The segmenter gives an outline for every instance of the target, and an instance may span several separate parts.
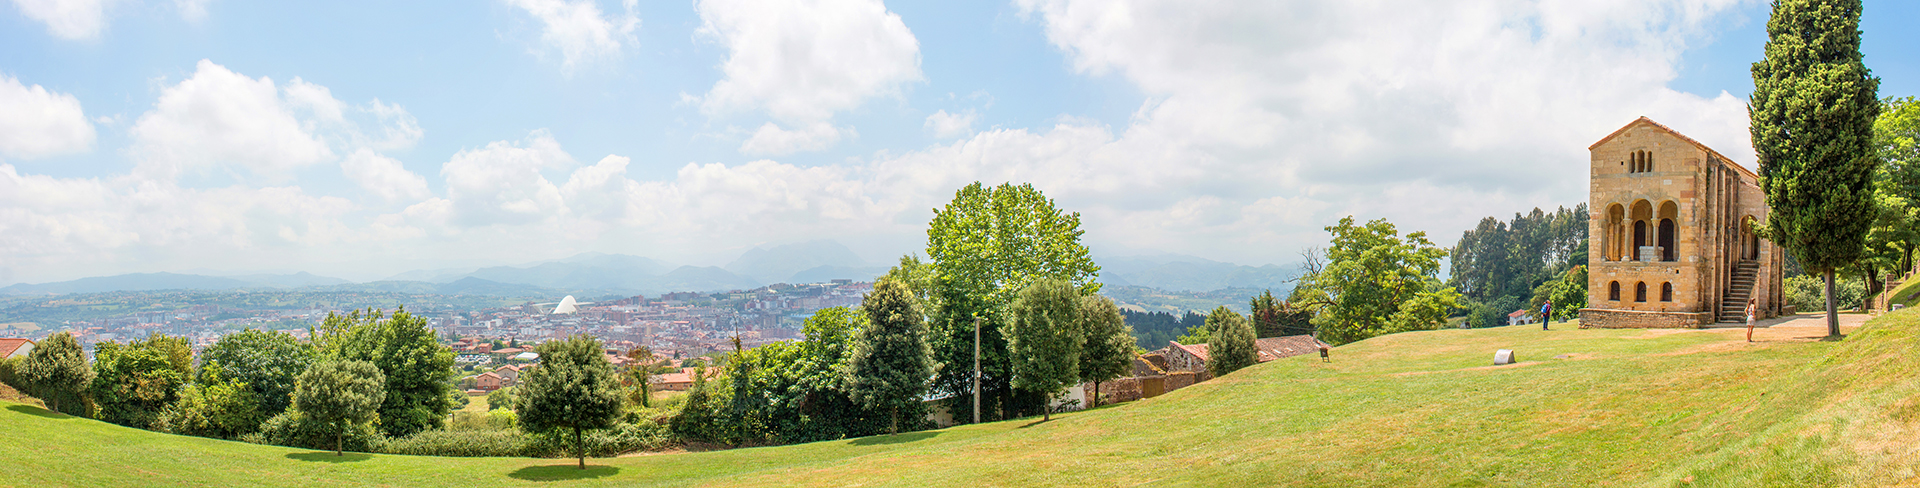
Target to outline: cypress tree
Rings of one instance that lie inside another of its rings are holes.
[[[1786,249],[1808,271],[1821,274],[1826,282],[1829,337],[1839,336],[1834,295],[1834,272],[1862,256],[1864,236],[1872,223],[1873,208],[1872,176],[1878,163],[1873,146],[1873,123],[1881,109],[1876,97],[1878,81],[1863,64],[1858,26],[1862,9],[1860,0],[1776,0],[1767,27],[1769,36],[1764,59],[1751,65],[1755,88],[1749,107],[1752,141],[1759,160],[1761,184],[1770,207],[1767,222],[1771,238]]]
[[[927,328],[908,284],[893,280],[882,280],[875,284],[874,292],[864,297],[861,307],[870,321],[869,326],[860,330],[847,363],[846,388],[854,401],[869,409],[887,412],[890,418],[889,434],[898,434],[900,411],[911,408],[927,390],[929,380],[933,374],[930,349],[926,341]]]

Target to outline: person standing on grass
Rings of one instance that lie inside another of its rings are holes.
[[[1552,304],[1550,300],[1546,300],[1541,309],[1540,313],[1543,330],[1549,330],[1549,325],[1551,321]]]
[[[1755,298],[1750,298],[1746,306],[1747,342],[1752,342],[1752,335],[1755,324],[1756,306]]]

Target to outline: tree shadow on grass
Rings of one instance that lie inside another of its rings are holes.
[[[620,468],[612,466],[588,466],[586,470],[579,469],[578,464],[566,464],[564,465],[530,466],[508,473],[511,478],[529,481],[557,481],[601,478],[615,475],[620,472]]]
[[[321,452],[290,453],[285,456],[290,459],[312,462],[340,463],[365,461],[371,459],[373,455],[366,453],[358,453],[350,452],[336,456],[334,452],[321,451]]]
[[[1025,429],[1051,421],[1047,419],[1038,419],[1018,427],[1017,428],[1021,429]]]
[[[860,438],[854,440],[850,443],[855,446],[886,445],[913,442],[931,438],[938,435],[940,432],[916,432],[896,435],[878,435]]]
[[[6,407],[10,411],[39,417],[57,419],[71,418],[70,416],[50,411],[42,408],[26,405],[13,405]]]

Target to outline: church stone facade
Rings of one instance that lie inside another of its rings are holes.
[[[1747,298],[1755,298],[1760,319],[1785,313],[1782,286],[1783,250],[1754,234],[1754,226],[1766,220],[1768,208],[1754,173],[1707,146],[1642,116],[1590,146],[1589,308],[1580,310],[1582,327],[1621,328],[1694,328],[1720,322],[1743,322]]]

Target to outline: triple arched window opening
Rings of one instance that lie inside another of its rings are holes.
[[[1629,164],[1629,173],[1638,173],[1653,172],[1655,169],[1653,153],[1646,151],[1635,151],[1630,153]]]
[[[1656,206],[1648,200],[1637,200],[1629,206],[1616,203],[1608,206],[1603,244],[1605,259],[1609,261],[1677,261],[1677,228],[1678,208],[1676,202],[1670,200],[1661,202]]]

